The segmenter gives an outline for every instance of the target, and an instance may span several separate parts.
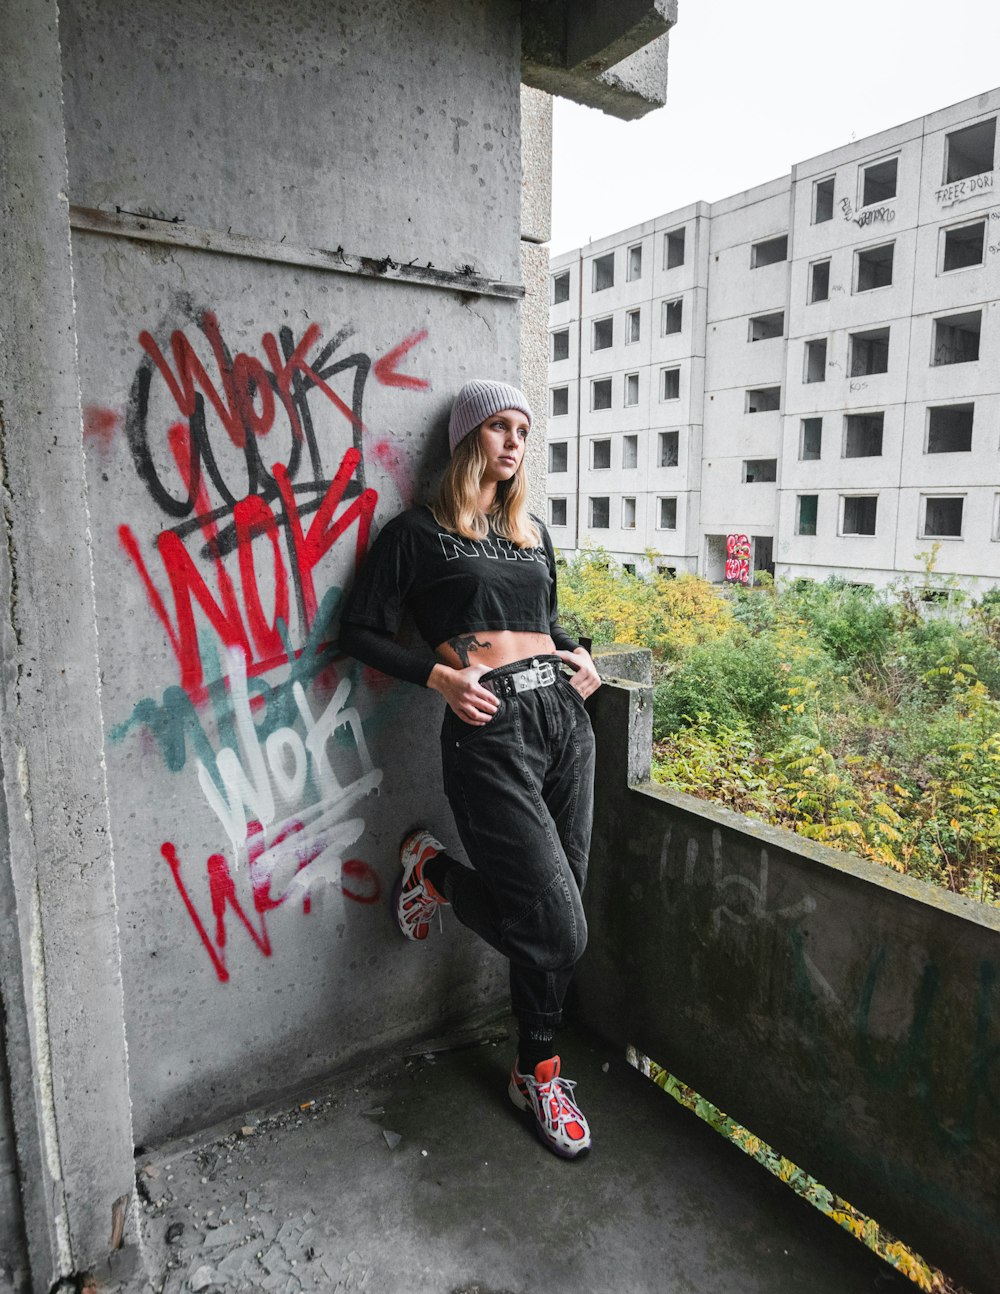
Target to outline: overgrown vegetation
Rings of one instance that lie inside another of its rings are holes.
[[[954,590],[946,601],[932,601],[914,584],[878,591],[836,580],[719,589],[694,576],[639,578],[622,571],[600,551],[589,551],[560,569],[560,606],[563,623],[597,643],[628,642],[649,646],[654,658],[654,776],[664,783],[990,904],[1000,906],[1000,589],[973,599]]]

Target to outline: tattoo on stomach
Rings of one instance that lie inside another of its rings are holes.
[[[454,650],[460,661],[463,668],[469,665],[472,654],[479,650],[492,648],[492,641],[480,641],[475,634],[468,634],[454,637],[448,640],[448,645]]]

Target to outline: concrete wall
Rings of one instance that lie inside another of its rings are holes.
[[[396,876],[398,841],[416,819],[451,839],[450,817],[436,776],[438,699],[404,684],[386,683],[335,654],[337,607],[373,528],[428,493],[444,459],[444,425],[453,391],[471,375],[518,377],[518,299],[345,273],[314,256],[316,249],[475,274],[514,285],[520,282],[518,211],[521,181],[517,9],[507,0],[434,4],[377,5],[359,19],[355,3],[297,5],[267,19],[253,4],[134,3],[68,4],[62,23],[71,202],[178,221],[188,244],[138,242],[113,221],[78,216],[73,251],[112,832],[115,846],[135,1141],[158,1140],[424,1030],[432,1034],[502,995],[502,969],[460,930],[429,948],[404,947],[382,901]],[[231,254],[233,235],[246,236],[245,254]]]
[[[590,705],[598,740],[597,807],[588,894],[590,942],[577,977],[577,1009],[587,1023],[621,1045],[632,1043],[972,1290],[995,1289],[1000,1237],[995,1221],[1000,1214],[1000,913],[852,857],[648,783],[652,691],[637,684],[603,686]]]

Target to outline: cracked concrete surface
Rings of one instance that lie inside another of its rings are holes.
[[[576,1162],[559,1161],[539,1144],[528,1121],[510,1105],[505,1091],[512,1046],[506,1038],[462,1050],[418,1055],[267,1112],[248,1113],[219,1128],[136,1157],[150,1281],[136,1287],[157,1294],[205,1291],[421,1294],[587,1294],[652,1290],[694,1294],[846,1294],[909,1289],[903,1280],[592,1038],[571,1030],[562,1039],[565,1073],[580,1080],[577,1094],[594,1127],[594,1151]]]

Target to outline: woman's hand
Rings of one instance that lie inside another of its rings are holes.
[[[436,690],[443,696],[453,713],[464,723],[475,726],[482,726],[495,716],[500,704],[495,694],[479,684],[478,680],[491,667],[484,665],[472,665],[458,670],[439,663],[433,668],[427,682],[427,686]]]
[[[572,651],[558,650],[555,654],[575,671],[569,683],[585,698],[590,697],[601,685],[601,680],[589,652],[581,646]]]

